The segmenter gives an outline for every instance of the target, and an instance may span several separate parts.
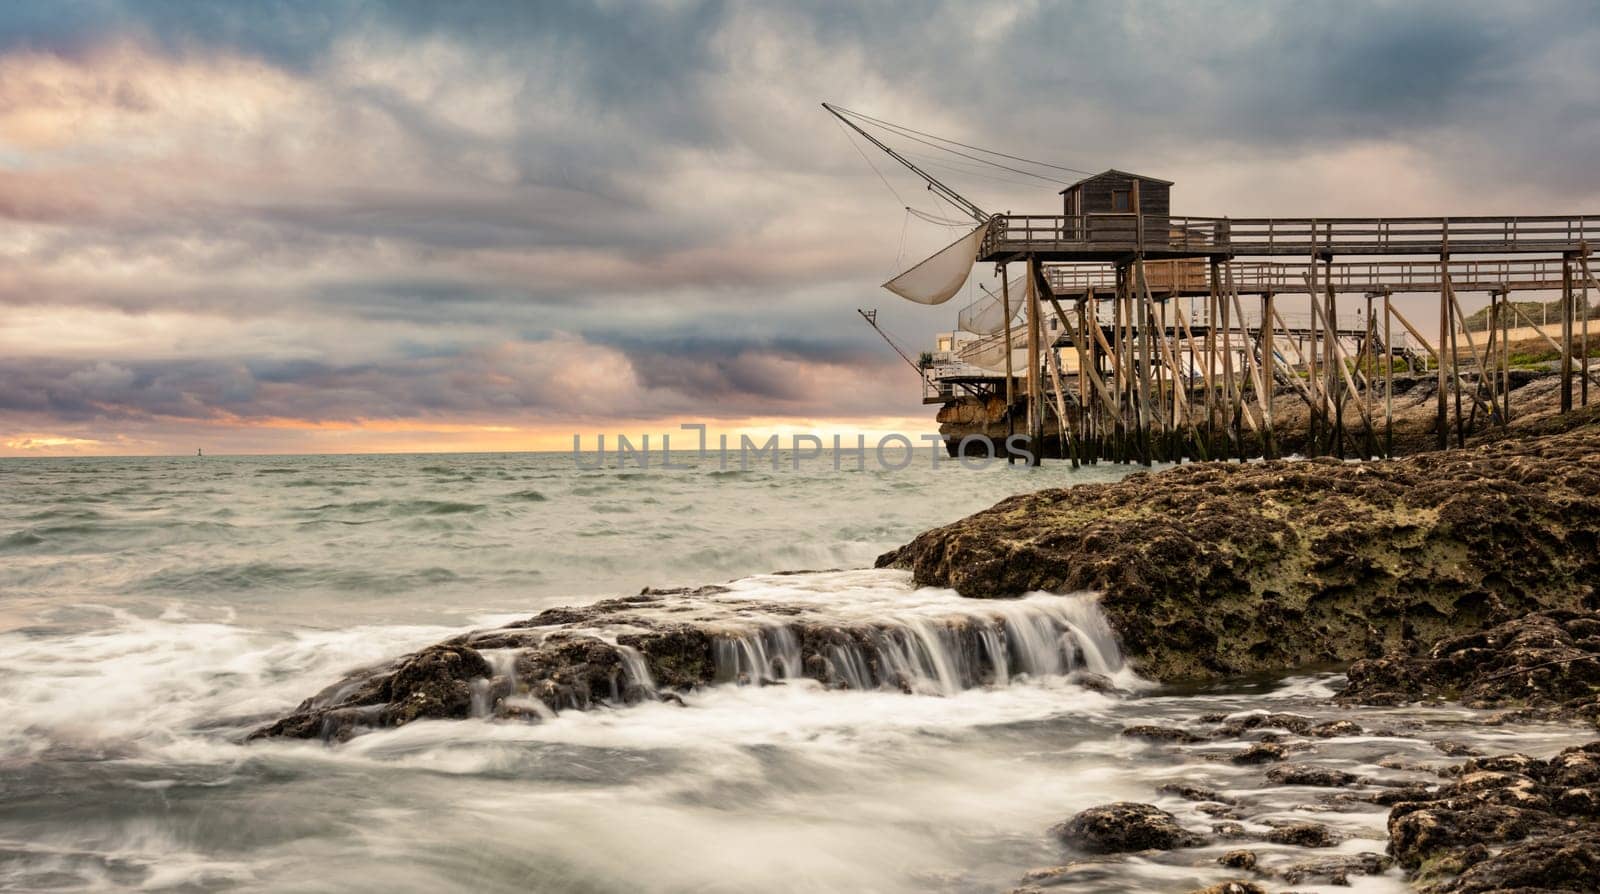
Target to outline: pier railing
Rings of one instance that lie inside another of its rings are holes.
[[[988,260],[1011,260],[1031,253],[1054,261],[1138,250],[1158,255],[1309,256],[1316,254],[1347,255],[1420,255],[1579,251],[1600,240],[1600,215],[1377,218],[1218,218],[1123,214],[1045,215],[996,215],[985,237],[980,256]]]
[[[1226,221],[1222,219],[1115,213],[1068,216],[1046,215],[998,215],[986,234],[982,249],[983,258],[1007,252],[1022,252],[1136,250],[1142,243],[1148,251],[1187,251],[1202,254],[1218,250],[1226,241]]]
[[[1320,292],[1331,286],[1337,293],[1437,292],[1443,287],[1439,261],[1336,261],[1330,265],[1316,264],[1316,285]],[[1452,287],[1458,291],[1517,291],[1561,289],[1563,262],[1552,258],[1505,258],[1477,260],[1452,260],[1445,265]],[[1257,294],[1269,291],[1279,294],[1305,293],[1312,265],[1307,261],[1287,262],[1248,261],[1232,263],[1232,280],[1240,292]],[[1051,287],[1061,296],[1080,296],[1092,287],[1102,299],[1113,297],[1116,285],[1115,267],[1109,263],[1048,264],[1045,268]],[[1204,294],[1209,288],[1209,267],[1204,259],[1147,261],[1146,271],[1151,290],[1156,293]]]

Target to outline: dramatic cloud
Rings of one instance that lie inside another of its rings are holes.
[[[1176,179],[1175,205],[1194,214],[1372,214],[1566,211],[1600,208],[1600,175],[1594,169],[1600,16],[1589,4],[892,3],[820,5],[284,2],[248,4],[99,1],[22,5],[0,17],[0,452],[174,449],[198,439],[228,446],[327,447],[306,432],[343,431],[349,449],[396,446],[382,431],[456,432],[460,438],[403,443],[469,445],[474,431],[543,432],[702,416],[726,421],[927,419],[914,378],[852,311],[871,305],[913,351],[952,323],[953,310],[912,308],[875,289],[890,274],[951,238],[951,228],[907,216],[900,205],[952,217],[915,179],[875,154],[870,167],[817,102],[825,99],[941,134],[1091,170],[1114,165]],[[986,208],[1050,210],[1058,186],[973,167],[910,143],[905,148]]]

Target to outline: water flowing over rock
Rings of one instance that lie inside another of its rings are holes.
[[[252,738],[279,737],[343,739],[366,727],[395,727],[415,720],[478,717],[550,718],[560,711],[662,698],[714,684],[768,685],[805,678],[839,690],[885,689],[944,696],[977,686],[1004,686],[1021,677],[1085,675],[1098,687],[1108,680],[1126,686],[1138,683],[1123,662],[1112,632],[1090,595],[1039,595],[1004,603],[975,603],[947,591],[907,589],[902,575],[860,571],[799,576],[773,575],[697,589],[655,590],[585,606],[556,608],[500,628],[471,632],[380,666],[361,670],[302,703],[294,712],[253,733]],[[838,605],[839,586],[852,587],[865,595]]]
[[[919,584],[951,587],[970,597],[999,598],[1023,592],[1095,590],[1139,672],[1158,679],[1201,678],[1369,658],[1504,622],[1533,610],[1600,608],[1600,412],[1592,409],[1565,419],[1553,434],[1545,427],[1484,445],[1394,460],[1355,464],[1328,460],[1195,464],[1119,481],[1020,495],[958,522],[929,531],[877,560],[880,566],[909,569]]]

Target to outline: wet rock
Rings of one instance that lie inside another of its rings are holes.
[[[1204,741],[1204,738],[1181,728],[1149,725],[1137,725],[1124,728],[1120,733],[1123,737],[1140,739],[1153,742],[1184,744],[1189,744]]]
[[[1442,740],[1433,743],[1434,747],[1443,754],[1454,757],[1468,757],[1477,756],[1482,753],[1464,743]]]
[[[420,719],[466,716],[473,701],[473,681],[490,677],[492,669],[476,649],[456,644],[442,644],[427,648],[384,667],[366,669],[351,679],[338,683],[299,705],[293,713],[251,734],[250,739],[272,737],[320,738],[326,741],[343,741],[361,726],[395,726]]]
[[[1237,803],[1234,799],[1209,788],[1189,783],[1167,783],[1157,787],[1159,793],[1172,795],[1186,800],[1198,802],[1214,802],[1229,805]]]
[[[1307,822],[1298,822],[1279,826],[1270,830],[1265,836],[1266,840],[1273,843],[1314,848],[1331,847],[1339,843],[1340,837],[1329,827],[1317,823]]]
[[[1462,870],[1459,876],[1431,888],[1435,894],[1489,894],[1495,892],[1595,891],[1600,884],[1600,830],[1592,826],[1583,831],[1535,839],[1514,845],[1491,855],[1486,851]]]
[[[1308,730],[1309,734],[1321,738],[1349,737],[1362,735],[1364,731],[1360,725],[1348,720],[1338,720],[1315,725]]]
[[[1391,806],[1402,803],[1428,800],[1433,797],[1433,790],[1426,786],[1417,784],[1391,788],[1368,794],[1355,795],[1361,800],[1382,806]]]
[[[1270,769],[1266,774],[1268,779],[1276,784],[1324,787],[1341,787],[1354,784],[1360,781],[1360,777],[1344,771],[1307,764],[1292,764]]]
[[[1258,861],[1255,852],[1248,850],[1231,850],[1219,857],[1217,862],[1224,867],[1245,870],[1254,870]]]
[[[1591,412],[1561,431],[1403,459],[1356,464],[1325,460],[1241,464],[1197,463],[1107,483],[1021,494],[962,520],[925,533],[879,558],[878,565],[908,569],[918,584],[952,587],[971,598],[999,598],[1034,590],[1102,592],[1101,604],[1141,673],[1162,680],[1203,678],[1374,658],[1396,650],[1412,655],[1443,638],[1486,630],[1534,611],[1582,608],[1600,574],[1600,428]],[[1357,686],[1352,695],[1415,691],[1408,679],[1394,678],[1395,687]],[[1579,680],[1600,669],[1598,665],[1539,672]]]
[[[405,660],[389,679],[386,694],[389,705],[385,718],[388,725],[397,725],[423,718],[446,718],[466,713],[472,699],[471,680],[490,677],[492,671],[486,660],[474,649],[463,646],[436,646],[428,648]]]
[[[1396,803],[1388,819],[1390,851],[1400,865],[1427,880],[1438,880],[1459,872],[1464,880],[1468,870],[1494,855],[1496,859],[1516,851],[1515,864],[1501,864],[1497,872],[1526,871],[1538,857],[1555,860],[1552,878],[1559,881],[1561,864],[1584,856],[1583,835],[1593,836],[1597,829],[1597,800],[1591,786],[1600,785],[1600,741],[1567,749],[1546,761],[1519,754],[1473,758],[1463,763],[1447,781],[1425,799]],[[1574,850],[1522,846],[1553,839],[1569,840]],[[1543,886],[1561,891],[1560,884]]]
[[[1118,853],[1143,850],[1166,850],[1199,846],[1205,842],[1201,837],[1182,828],[1173,815],[1152,805],[1129,802],[1118,802],[1088,809],[1077,814],[1071,820],[1053,827],[1051,832],[1065,844],[1090,853]]]
[[[1308,734],[1314,723],[1308,718],[1296,714],[1258,712],[1231,717],[1225,720],[1218,732],[1219,736],[1237,737],[1251,730],[1282,730],[1301,735]]]
[[[1227,881],[1192,891],[1190,894],[1267,894],[1267,890],[1252,882],[1246,881]]]
[[[1105,675],[1083,671],[1079,671],[1071,675],[1071,681],[1087,690],[1103,694],[1112,694],[1120,691],[1114,681]]]
[[[1600,638],[1590,634],[1600,623],[1600,612],[1557,610],[1532,613],[1483,630],[1443,639],[1421,656],[1398,651],[1379,658],[1356,662],[1348,671],[1349,685],[1340,695],[1340,701],[1390,704],[1433,698],[1453,699],[1475,708],[1515,707],[1520,717],[1570,717],[1592,719],[1600,716]],[[1456,752],[1449,743],[1438,743],[1448,755]]]
[[[1082,884],[1113,875],[1119,870],[1115,864],[1103,862],[1073,861],[1062,865],[1035,869],[1024,874],[1020,881],[1026,886],[1041,888],[1073,883]]]
[[[380,666],[361,669],[302,703],[292,714],[255,731],[251,738],[288,737],[340,741],[364,729],[397,726],[417,720],[475,716],[533,721],[564,711],[658,700],[681,700],[677,694],[718,682],[768,683],[803,676],[831,688],[880,688],[913,691],[920,680],[906,678],[904,654],[928,654],[920,630],[895,617],[842,620],[821,605],[768,603],[731,593],[723,586],[665,591],[653,590],[579,607],[555,608],[496,629],[470,632]],[[961,687],[980,686],[1025,670],[1026,655],[990,653],[997,634],[1003,642],[1014,617],[976,605],[926,620],[937,625],[941,667]],[[1030,616],[1026,623],[1057,625],[1049,641],[1077,635],[1060,619]]]
[[[1342,886],[1348,885],[1351,876],[1368,875],[1378,875],[1388,870],[1393,863],[1392,859],[1384,855],[1372,853],[1361,853],[1356,855],[1331,857],[1298,862],[1283,868],[1280,874],[1284,881],[1291,885],[1310,883],[1323,883]]]
[[[1551,804],[1554,810],[1558,815],[1581,817],[1600,817],[1600,786],[1588,785],[1566,789],[1556,796]]]
[[[1222,839],[1235,840],[1247,838],[1249,834],[1243,825],[1237,822],[1224,822],[1211,825],[1211,829],[1214,835]]]
[[[1263,742],[1254,744],[1242,751],[1231,755],[1229,759],[1235,764],[1252,765],[1284,760],[1289,753],[1289,749],[1280,744]]]

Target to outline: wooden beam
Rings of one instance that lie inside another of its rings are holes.
[[[1015,463],[1015,457],[1011,455],[1009,447],[1009,438],[1015,434],[1014,406],[1015,400],[1014,388],[1015,380],[1013,368],[1012,313],[1009,292],[1009,280],[1007,276],[1007,266],[1003,263],[999,265],[1002,287],[1002,297],[1004,320],[1005,358],[1005,385],[1007,439],[1007,463]]]
[[[1026,281],[1026,290],[1028,321],[1028,378],[1030,465],[1036,466],[1040,463],[1043,419],[1039,363],[1040,359],[1039,351],[1040,331],[1038,315],[1038,300],[1036,292],[1036,277],[1032,275],[1038,261],[1031,254],[1026,261],[1028,273]]]
[[[1572,268],[1570,255],[1563,255],[1562,302],[1561,306],[1562,328],[1561,347],[1561,384],[1560,409],[1563,414],[1572,410],[1572,394],[1573,362],[1572,353],[1573,343]]]

